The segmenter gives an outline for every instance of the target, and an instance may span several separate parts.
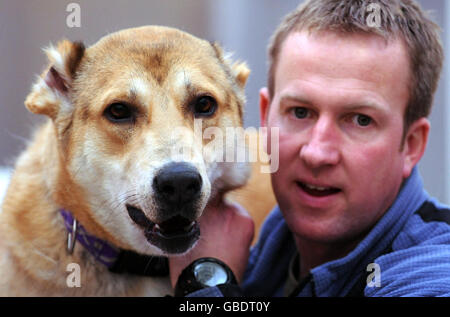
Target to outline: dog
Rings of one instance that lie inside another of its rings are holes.
[[[25,101],[26,108],[33,113],[47,116],[48,120],[37,131],[26,149],[18,158],[3,204],[3,211],[0,215],[0,296],[162,296],[172,294],[167,272],[167,255],[187,253],[201,236],[198,220],[208,202],[219,195],[238,189],[233,198],[251,210],[256,191],[245,192],[245,184],[266,184],[269,191],[260,195],[272,198],[267,174],[262,182],[257,174],[248,183],[251,167],[245,162],[228,162],[211,139],[201,137],[205,132],[243,126],[244,88],[250,71],[244,62],[232,62],[219,46],[179,30],[160,26],[145,26],[121,31],[106,36],[87,49],[82,43],[64,40],[46,49],[49,64],[37,79]],[[266,206],[255,206],[264,213],[273,207],[275,199],[269,199]],[[224,149],[238,149],[234,143]],[[220,141],[220,134],[215,134],[214,141]]]

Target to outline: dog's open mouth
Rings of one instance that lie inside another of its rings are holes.
[[[144,230],[145,237],[153,245],[170,254],[182,253],[188,250],[198,239],[200,235],[200,229],[197,221],[192,221],[182,216],[178,215],[160,223],[155,223],[148,219],[142,210],[131,205],[127,205],[126,208],[131,219]]]

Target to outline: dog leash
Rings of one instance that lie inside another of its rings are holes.
[[[77,240],[98,262],[106,266],[112,273],[127,273],[136,275],[151,276],[167,276],[169,273],[167,257],[142,255],[130,250],[124,250],[116,247],[108,242],[88,233],[85,229],[72,215],[69,211],[61,208],[60,213],[64,220],[65,226],[68,232],[67,239],[67,252],[72,255]]]

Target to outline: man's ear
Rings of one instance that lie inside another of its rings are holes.
[[[70,90],[78,67],[84,54],[85,48],[82,42],[77,42],[74,43],[67,40],[60,41],[56,48],[52,46],[45,49],[49,61],[49,65],[32,87],[32,90],[25,100],[25,104],[28,110],[34,113],[46,115],[54,119],[62,112],[67,112],[73,110],[68,98],[68,93]]]
[[[269,129],[268,124],[268,117],[270,106],[270,99],[269,92],[267,87],[260,88],[259,95],[260,118],[260,126],[266,129],[262,129],[262,139],[266,141],[264,142],[263,143],[265,152],[269,154],[270,154],[269,144],[270,133],[268,133],[267,129]]]
[[[260,123],[262,127],[267,127],[267,122],[268,114],[270,107],[270,99],[269,92],[267,87],[260,88],[259,95],[260,117]]]
[[[403,172],[403,177],[406,178],[411,174],[412,170],[416,165],[422,157],[425,151],[427,143],[430,128],[430,124],[427,118],[423,117],[411,124],[406,134],[403,146],[404,159]]]

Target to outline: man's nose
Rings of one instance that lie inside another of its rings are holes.
[[[315,169],[327,166],[332,166],[338,164],[341,158],[340,156],[339,131],[338,127],[332,119],[328,118],[319,118],[319,119],[312,128],[310,138],[300,149],[300,157],[309,168]]]

